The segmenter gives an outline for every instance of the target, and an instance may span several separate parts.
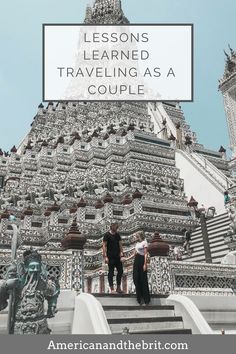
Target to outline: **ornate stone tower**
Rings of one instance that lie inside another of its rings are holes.
[[[122,12],[121,0],[96,0],[93,6],[92,7],[88,6],[86,12],[85,23],[90,24],[118,24],[122,23],[126,24],[129,23],[128,19],[125,17],[123,11]]]
[[[77,221],[80,230],[87,239],[84,256],[85,275],[87,288],[94,292],[104,290],[102,263],[102,255],[101,251],[102,237],[114,220],[118,221],[121,235],[124,241],[125,256],[129,256],[133,248],[133,235],[139,230],[145,230],[148,240],[157,229],[165,241],[174,246],[182,243],[182,229],[194,227],[195,221],[190,218],[184,188],[184,184],[175,165],[175,151],[168,140],[157,136],[146,104],[135,102],[49,102],[47,107],[40,103],[29,132],[17,150],[14,146],[9,154],[0,154],[0,175],[4,182],[0,192],[1,217],[0,222],[0,275],[4,273],[10,258],[11,231],[5,215],[15,215],[22,241],[22,248],[31,246],[38,247],[52,275],[56,276],[60,273],[61,289],[70,287],[77,282],[73,272],[74,259],[68,250],[62,248],[61,241],[70,228],[73,220]],[[97,0],[92,7],[87,8],[85,22],[93,24],[100,23],[129,23],[122,11],[120,0]],[[126,270],[126,278],[132,278],[130,271]],[[131,284],[131,280],[127,280],[126,287]]]
[[[235,158],[236,156],[236,53],[233,49],[229,47],[231,53],[229,54],[225,52],[226,57],[226,61],[225,70],[223,77],[219,83],[219,90],[222,92],[224,100],[225,109],[227,117],[227,121],[230,139],[230,145],[232,152],[232,157]]]
[[[184,189],[184,182],[176,163],[176,142],[187,146],[191,140],[196,151],[212,158],[212,163],[224,172],[228,172],[227,163],[219,153],[207,150],[197,142],[196,136],[191,130],[178,103],[167,103],[149,104],[134,102],[49,102],[47,106],[40,104],[27,135],[18,147],[13,147],[9,153],[0,151],[0,279],[5,275],[7,266],[11,261],[10,249],[12,232],[8,219],[10,214],[15,216],[22,242],[21,250],[31,246],[39,249],[48,268],[48,273],[56,278],[60,275],[61,289],[78,288],[78,255],[72,249],[63,248],[61,242],[76,221],[81,232],[87,239],[84,251],[85,290],[95,292],[106,290],[104,279],[106,273],[102,265],[102,238],[112,222],[117,221],[120,226],[120,232],[124,242],[124,255],[129,258],[134,246],[134,233],[144,230],[149,241],[155,231],[160,232],[162,239],[173,247],[183,244],[183,228],[195,228],[197,221],[191,218]],[[96,0],[93,7],[87,7],[85,22],[90,24],[129,23],[123,13],[120,0]],[[129,287],[132,282],[131,265],[126,265],[124,287]]]

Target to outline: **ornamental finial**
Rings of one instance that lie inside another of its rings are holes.
[[[228,44],[229,49],[231,54],[231,56],[235,55],[235,51],[231,48],[230,44]]]

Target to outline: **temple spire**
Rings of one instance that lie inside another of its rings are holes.
[[[119,11],[123,10],[122,9],[121,4],[121,0],[114,0],[114,10]]]
[[[83,22],[88,23],[91,21],[92,17],[92,9],[90,5],[87,5],[86,10],[85,21]]]
[[[225,68],[223,76],[219,81],[219,89],[222,93],[224,98],[225,112],[226,110],[228,128],[229,132],[230,140],[230,147],[232,151],[232,158],[234,159],[236,156],[236,123],[235,125],[236,117],[236,107],[235,102],[236,93],[235,86],[236,64],[236,51],[232,49],[230,45],[228,45],[229,53],[224,50],[224,53],[226,57],[225,64]],[[223,154],[226,152],[219,151]]]
[[[95,1],[92,7],[88,5],[86,11],[85,23],[92,24],[122,24],[120,23],[128,24],[129,22],[125,16],[122,10],[121,0],[95,0]]]
[[[236,52],[232,49],[230,45],[228,45],[228,46],[230,53],[227,53],[224,49],[224,53],[226,57],[225,71],[224,74],[223,79],[220,80],[220,82],[219,86],[220,88],[225,79],[227,80],[230,76],[236,73]]]

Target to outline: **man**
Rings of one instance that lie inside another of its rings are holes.
[[[118,228],[118,223],[113,223],[110,227],[110,229],[105,235],[103,239],[103,256],[104,260],[108,265],[108,280],[111,293],[122,293],[121,286],[121,281],[123,273],[123,266],[121,260],[123,256],[123,250],[121,237],[119,233],[117,232]],[[115,267],[117,271],[116,283],[117,281],[117,288],[115,292],[113,284],[114,271]]]

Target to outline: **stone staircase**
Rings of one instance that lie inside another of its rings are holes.
[[[195,153],[191,153],[191,158],[195,161],[197,165],[203,169],[208,175],[212,177],[212,179],[216,182],[222,187],[224,191],[233,186],[234,182],[230,179],[232,178],[227,177],[224,172],[215,166],[215,165],[202,155],[198,153],[194,152]]]
[[[112,334],[121,334],[125,328],[128,328],[130,334],[191,334],[191,329],[184,329],[182,317],[176,316],[174,306],[167,305],[165,296],[152,295],[150,305],[146,306],[141,306],[137,304],[135,295],[125,294],[120,295],[118,294],[93,294],[101,303],[105,312],[107,320],[111,330]]]
[[[105,312],[108,323],[113,334],[121,334],[126,326],[132,334],[191,334],[191,329],[184,329],[182,317],[176,316],[174,306],[166,304],[166,296],[153,295],[149,306],[137,306],[136,298],[135,295],[124,294],[120,295],[116,294],[112,295],[108,294],[93,294],[102,305]],[[58,302],[58,312],[54,318],[48,320],[49,327],[52,331],[51,334],[71,334],[74,311],[74,293],[70,291],[63,291]],[[0,313],[0,334],[7,334],[7,310],[5,310]]]
[[[209,162],[205,163],[206,159],[204,160],[199,154],[189,153],[186,151],[181,150],[177,150],[178,154],[185,158],[184,159],[188,161],[191,166],[192,167],[202,175],[206,180],[210,182],[210,183],[216,190],[222,194],[222,198],[223,198],[223,194],[225,190],[227,190],[228,187],[227,182],[227,177],[225,176],[222,177],[222,172],[220,171],[208,161]]]
[[[225,334],[236,334],[236,296],[228,296],[227,298],[224,296],[204,296],[206,297],[198,296],[194,296],[188,296],[194,302],[201,312],[203,316],[210,326],[215,334],[220,334],[222,329],[225,331]]]
[[[210,249],[213,263],[220,263],[222,258],[229,252],[229,248],[224,242],[224,236],[227,234],[229,226],[229,220],[228,213],[224,213],[206,221],[208,233]],[[205,262],[205,257],[203,241],[202,236],[202,231],[200,226],[193,231],[191,239],[191,248],[193,252],[191,256],[185,256],[182,258],[186,261],[197,262]]]

